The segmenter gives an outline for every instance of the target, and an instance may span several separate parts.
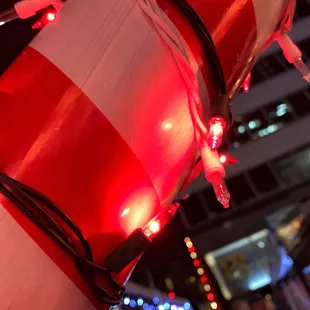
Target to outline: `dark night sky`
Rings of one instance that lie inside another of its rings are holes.
[[[26,46],[37,33],[30,28],[36,18],[32,18],[28,20],[18,20],[8,23],[3,26],[0,26],[0,61],[0,75]],[[0,11],[2,11],[11,8],[16,1],[8,0],[0,0]]]

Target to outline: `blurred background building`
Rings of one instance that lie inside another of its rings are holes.
[[[241,92],[233,105],[234,124],[221,151],[225,155],[238,159],[240,164],[227,166],[227,183],[232,195],[231,208],[225,211],[217,201],[210,186],[202,175],[191,185],[188,191],[192,195],[184,202],[179,216],[156,241],[154,246],[144,258],[134,274],[134,280],[157,287],[166,292],[173,291],[192,300],[194,304],[203,304],[211,309],[215,309],[214,298],[219,295],[224,309],[229,309],[229,301],[239,298],[244,298],[257,303],[258,310],[260,300],[270,297],[271,290],[278,299],[279,309],[289,309],[289,302],[283,297],[284,291],[292,292],[292,288],[282,288],[292,278],[295,286],[300,284],[292,259],[287,253],[286,248],[279,240],[279,230],[284,239],[295,240],[297,233],[291,233],[292,226],[300,228],[301,222],[298,217],[303,211],[310,194],[310,86],[300,78],[299,73],[287,62],[278,46],[274,44],[259,60],[252,71],[251,85],[249,93]],[[302,50],[306,62],[310,66],[310,1],[298,1],[294,29],[289,34]],[[192,259],[184,242],[185,236],[190,236],[195,249],[202,259],[202,266]],[[208,279],[205,283],[201,282],[201,267]],[[310,263],[310,253],[301,265],[303,267]]]

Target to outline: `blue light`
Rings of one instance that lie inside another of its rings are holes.
[[[146,309],[150,306],[146,303],[143,304],[143,309]]]
[[[124,305],[129,305],[130,301],[131,300],[127,297],[125,297],[123,301]]]
[[[171,310],[177,310],[177,306],[176,305],[172,305],[171,308]]]
[[[260,127],[261,126],[261,122],[258,120],[253,120],[248,123],[248,127],[252,130],[253,130]]]
[[[276,132],[279,128],[277,125],[269,125],[267,128],[267,130],[269,134],[272,133]]]
[[[170,308],[170,304],[169,303],[165,303],[164,305],[164,309],[167,310]]]
[[[184,309],[189,310],[191,306],[190,303],[186,302],[184,305]]]
[[[158,297],[154,297],[153,300],[153,302],[156,306],[159,302],[159,298]]]
[[[134,308],[135,306],[136,308],[136,304],[137,305],[135,300],[131,300],[130,302],[130,306]]]
[[[143,304],[143,299],[139,298],[137,301],[138,306],[142,306]]]
[[[304,273],[309,274],[310,274],[310,266],[308,266],[304,268]]]
[[[254,291],[267,285],[271,283],[271,279],[270,275],[266,275],[256,280],[250,282],[249,284],[249,288],[250,290]]]
[[[241,134],[245,133],[246,129],[245,126],[241,125],[237,127],[239,128],[237,129],[240,134]]]
[[[184,308],[180,307],[178,307],[178,310],[184,310]]]
[[[287,104],[281,104],[277,106],[277,110],[276,113],[277,117],[280,117],[286,114],[289,110],[289,108]]]
[[[165,310],[164,306],[163,305],[159,305],[158,308],[158,310]]]
[[[288,272],[293,266],[293,264],[294,264],[292,259],[287,253],[287,252],[284,247],[281,247],[281,260],[280,264],[279,279],[281,279],[285,277],[285,276]]]

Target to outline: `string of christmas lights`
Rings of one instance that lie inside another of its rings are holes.
[[[209,302],[210,304],[210,308],[214,310],[222,310],[222,309],[218,301],[217,301],[213,290],[209,279],[208,279],[206,271],[203,268],[203,264],[196,251],[192,241],[188,236],[184,240],[185,243],[189,253],[197,272],[200,277],[200,281],[203,286],[205,293],[206,291],[205,296]]]
[[[140,308],[146,310],[192,310],[192,307],[190,303],[186,302],[181,304],[176,300],[173,304],[156,296],[151,299],[142,297],[132,296],[126,296],[123,300],[123,304],[119,306],[115,306],[114,308],[130,307],[131,308]]]

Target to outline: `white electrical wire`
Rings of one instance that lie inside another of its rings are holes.
[[[279,24],[278,25],[276,30],[266,44],[264,48],[265,50],[282,35],[282,34],[291,30],[293,25],[293,19],[295,11],[296,5],[296,0],[288,0],[283,12],[282,17]]]
[[[191,63],[193,56],[186,43],[170,20],[159,7],[155,0],[137,0],[138,3],[143,11],[154,25],[156,29],[169,48],[179,70],[184,80],[187,89],[189,109],[193,124],[196,143],[199,149],[200,154],[205,175],[208,181],[212,183],[218,201],[222,203],[225,208],[229,207],[230,194],[224,182],[225,170],[219,159],[218,153],[211,150],[206,141],[208,131],[201,117],[202,109],[202,104],[199,92],[199,87],[194,67]]]
[[[199,87],[194,67],[193,56],[186,43],[176,28],[171,21],[157,4],[155,0],[136,0],[142,10],[153,24],[158,32],[169,48],[181,74],[186,86],[188,97],[189,109],[193,124],[195,133],[195,138],[198,146],[201,146],[202,142],[207,136],[207,129],[204,123],[201,115],[203,106],[199,94]]]

